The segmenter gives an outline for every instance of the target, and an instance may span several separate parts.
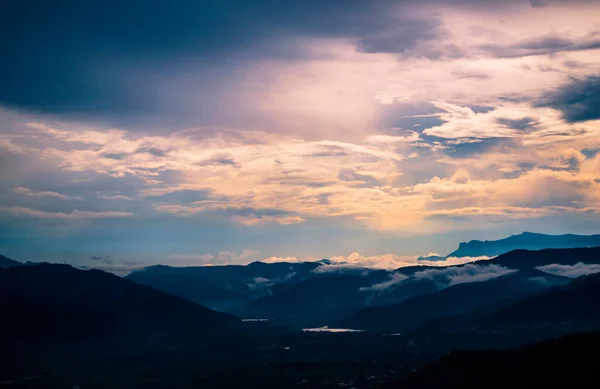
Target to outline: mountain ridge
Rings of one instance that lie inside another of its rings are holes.
[[[525,231],[523,233],[496,240],[473,240],[466,242],[460,242],[458,249],[450,253],[445,257],[468,257],[495,256],[519,249],[534,250],[547,249],[595,247],[600,245],[600,234],[592,235],[561,234],[555,235],[529,232]]]

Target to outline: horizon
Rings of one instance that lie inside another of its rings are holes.
[[[218,3],[177,0],[153,9],[140,2],[91,1],[84,4],[71,0],[54,4],[11,4],[1,18],[0,51],[7,60],[0,64],[0,254],[22,262],[63,262],[79,267],[123,269],[161,264],[169,266],[242,265],[257,261],[313,261],[323,259],[381,268],[418,263],[418,256],[451,254],[462,241],[501,239],[527,231],[548,234],[600,235],[600,3],[589,0],[511,0],[501,3],[472,0],[340,2],[325,0],[316,7],[299,0],[287,2],[230,0]]]
[[[25,264],[61,264],[71,266],[81,270],[90,270],[94,269],[109,272],[119,276],[125,277],[132,273],[154,267],[200,267],[249,266],[256,263],[267,264],[295,264],[318,263],[321,268],[327,268],[322,273],[359,270],[381,270],[392,272],[404,268],[417,266],[438,268],[460,266],[492,260],[501,255],[513,251],[519,250],[534,251],[547,249],[554,250],[567,248],[584,249],[596,246],[594,245],[579,245],[571,243],[551,249],[547,242],[541,244],[542,248],[526,248],[518,244],[508,250],[501,250],[500,254],[490,255],[484,254],[472,256],[455,254],[463,247],[475,242],[482,243],[493,243],[508,241],[512,238],[526,236],[563,237],[567,236],[584,237],[600,237],[600,234],[587,235],[567,234],[554,235],[527,231],[497,240],[473,240],[457,243],[457,249],[447,255],[440,255],[436,253],[430,253],[420,256],[399,256],[391,254],[376,256],[363,256],[358,253],[353,253],[346,257],[341,256],[328,258],[307,257],[303,258],[289,257],[275,257],[236,263],[222,263],[218,264],[206,263],[171,263],[160,261],[155,263],[133,262],[116,262],[109,256],[92,258],[96,262],[92,265],[79,265],[65,262],[56,262],[43,260],[35,261],[16,261]],[[14,258],[9,258],[1,254],[0,256],[14,261]]]

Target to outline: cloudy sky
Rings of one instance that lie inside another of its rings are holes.
[[[509,0],[505,1],[448,0],[396,1],[226,0],[215,2],[173,0],[150,6],[144,0],[34,1],[5,4],[0,23],[0,253],[18,260],[64,261],[80,265],[125,267],[160,262],[174,265],[232,263],[281,258],[302,259],[333,257],[370,262],[399,263],[429,252],[448,254],[460,240],[495,239],[526,230],[551,233],[599,233],[600,225],[600,3],[596,1]]]

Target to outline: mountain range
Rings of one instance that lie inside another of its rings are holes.
[[[512,321],[515,325],[523,320],[532,323],[524,314],[533,314],[543,307],[547,309],[546,316],[538,315],[539,321],[548,318],[556,305],[556,312],[566,312],[562,319],[572,316],[583,320],[578,324],[584,327],[596,327],[593,314],[585,315],[586,310],[596,310],[595,298],[600,298],[600,282],[600,276],[588,276],[585,281],[578,279],[573,280],[565,275],[585,277],[586,271],[600,271],[600,248],[578,248],[576,249],[549,249],[537,251],[517,250],[499,256],[495,259],[441,269],[427,270],[420,272],[439,277],[445,274],[456,277],[472,275],[471,281],[449,286],[428,294],[424,294],[394,305],[367,307],[348,317],[332,323],[336,326],[355,329],[386,331],[403,331],[416,328],[429,321],[447,316],[453,316],[486,307],[500,310],[496,319],[491,315],[487,325],[500,323],[500,317],[507,321],[513,311]],[[531,302],[523,301],[510,306],[514,301],[524,297],[535,299]],[[490,279],[477,279],[478,275],[484,274],[496,275]],[[569,314],[574,309],[578,309],[581,314],[577,317]],[[559,323],[559,318],[555,318],[554,324]],[[475,274],[475,265],[479,273]]]
[[[244,266],[184,267],[153,266],[122,277],[99,270],[83,270],[65,264],[22,263],[0,256],[0,309],[3,318],[0,334],[0,383],[9,387],[68,387],[83,377],[86,387],[244,387],[253,376],[253,385],[264,388],[297,385],[323,371],[320,386],[306,383],[306,387],[330,387],[344,378],[346,387],[383,387],[364,379],[391,371],[409,371],[455,348],[505,348],[579,332],[600,330],[600,247],[532,250],[516,249],[490,259],[449,266],[413,266],[392,270],[359,268],[325,260],[305,263],[254,263]],[[396,375],[385,378],[394,387],[430,387],[434,386],[475,387],[485,376],[504,373],[514,381],[518,373],[527,375],[525,382],[532,383],[534,376],[514,362],[544,361],[551,356],[564,363],[567,357],[556,353],[560,348],[581,354],[584,366],[591,357],[580,339],[596,342],[597,333],[511,351],[453,353],[398,382]],[[301,328],[323,326],[364,330],[346,335],[305,332]],[[11,386],[15,377],[39,377],[39,385]],[[242,322],[240,318],[270,319],[267,324]],[[143,383],[126,381],[130,376],[149,378]],[[534,362],[537,374],[542,362]]]
[[[532,250],[538,250],[552,248],[576,248],[595,247],[600,246],[600,235],[576,235],[572,234],[552,235],[528,232],[524,232],[503,239],[486,241],[474,240],[459,243],[458,249],[449,254],[447,257],[479,257],[483,256],[492,257],[506,253],[517,249]]]
[[[44,263],[36,266],[15,266],[0,270],[0,310],[3,314],[1,337],[6,341],[17,342],[47,340],[65,341],[98,340],[105,338],[125,337],[150,338],[177,338],[184,334],[196,336],[216,331],[229,326],[234,326],[240,320],[228,314],[217,312],[177,296],[166,293],[99,270],[79,270],[68,265]]]
[[[16,266],[20,266],[24,265],[22,263],[11,259],[2,255],[0,255],[0,268],[7,268]]]
[[[391,306],[422,295],[436,292],[448,286],[446,281],[424,276],[425,272],[445,268],[430,266],[413,266],[393,270],[371,269],[348,267],[323,260],[317,262],[295,263],[268,263],[254,262],[246,266],[177,267],[153,266],[130,274],[125,278],[186,298],[210,308],[242,317],[274,319],[286,324],[299,327],[329,325],[364,308],[386,306]],[[552,264],[573,265],[580,261],[598,263],[598,258],[578,257],[578,251],[523,251],[516,250],[488,261],[475,262],[476,268],[467,269],[465,276],[473,278],[480,275],[469,275],[468,271],[481,272],[481,267],[492,264],[511,270],[526,270],[533,273],[535,267]],[[524,233],[498,241],[481,242],[475,245],[497,252],[499,247],[539,247],[544,244],[577,245],[592,242],[600,236],[550,235]],[[530,284],[536,288],[556,284],[556,277],[550,281],[551,274],[541,272],[537,280],[516,282],[525,292],[530,289],[524,284]],[[518,279],[521,275],[515,275],[509,279]],[[454,269],[465,268],[456,265]],[[495,277],[493,271],[488,277]],[[373,308],[374,312],[382,308]]]

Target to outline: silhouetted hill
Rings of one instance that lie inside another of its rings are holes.
[[[474,240],[467,242],[461,242],[458,249],[448,255],[448,257],[465,257],[496,256],[518,249],[531,250],[570,248],[589,247],[595,247],[600,246],[600,235],[576,235],[572,234],[558,235],[550,235],[527,232],[520,234],[511,236],[503,239],[492,241],[484,241]]]
[[[559,331],[575,331],[595,329],[600,329],[600,274],[593,274],[575,279],[566,285],[552,288],[523,300],[502,308],[479,319],[478,324],[479,328],[498,331],[518,331],[523,330],[527,331],[539,329]]]
[[[559,387],[563,388],[584,387],[594,388],[598,386],[599,377],[597,366],[600,356],[600,333],[595,332],[567,336],[560,339],[543,342],[515,350],[499,351],[456,351],[434,362],[412,375],[389,386],[391,388],[473,388],[490,387],[501,388],[524,387]]]
[[[252,306],[256,314],[263,317],[271,317],[283,320],[290,324],[298,326],[316,326],[325,325],[330,320],[345,316],[365,306],[370,293],[361,291],[361,288],[369,287],[376,283],[383,282],[389,278],[387,271],[375,270],[363,273],[347,274],[342,273],[324,274],[316,275],[312,278],[307,279],[273,295],[253,302]]]
[[[270,264],[259,262],[254,262],[245,266],[235,265],[223,266],[185,267],[153,266],[131,273],[126,278],[191,300],[219,311],[241,314],[246,314],[248,301],[271,295],[282,287],[287,287],[301,281],[307,277],[311,276],[311,272],[322,264],[318,263],[276,263]]]
[[[16,266],[20,266],[24,265],[22,263],[11,259],[2,255],[0,255],[0,268],[6,268]]]
[[[513,269],[529,269],[541,266],[553,264],[574,265],[578,263],[593,264],[600,264],[600,247],[595,247],[591,248],[555,249],[547,249],[535,251],[521,250],[517,250],[498,256],[490,261],[480,262],[478,263],[493,263]]]
[[[0,270],[0,310],[2,314],[2,335],[9,335],[11,340],[23,339],[28,341],[72,339],[82,340],[133,336],[144,338],[178,337],[183,334],[193,334],[197,336],[219,330],[239,322],[235,317],[216,312],[192,302],[99,270],[79,270],[67,265],[41,264],[36,266],[21,266]]]
[[[470,311],[477,308],[522,296],[547,287],[548,285],[569,282],[566,278],[553,276],[533,269],[519,271],[486,281],[464,283],[448,287],[435,292],[418,296],[392,306],[376,306],[366,308],[347,318],[334,323],[335,327],[382,331],[403,331],[414,328],[430,320],[441,317]]]

